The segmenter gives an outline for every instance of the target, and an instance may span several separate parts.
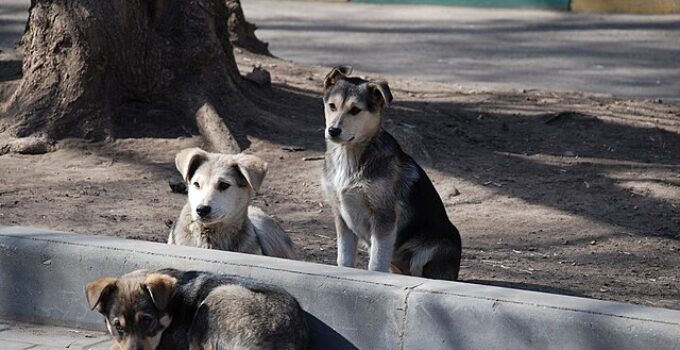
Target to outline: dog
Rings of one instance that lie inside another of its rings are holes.
[[[109,350],[230,349],[287,349],[291,350],[306,349],[309,336],[304,312],[295,298],[281,288],[234,276],[220,275],[205,272],[165,269],[157,271],[139,270],[126,274],[119,278],[109,277],[96,280],[86,285],[86,296],[90,308],[104,315],[107,328],[115,342]]]
[[[260,208],[249,205],[255,193],[259,190],[267,171],[267,164],[261,159],[255,156],[242,154],[231,155],[227,154],[209,153],[198,148],[191,148],[180,151],[176,156],[175,161],[176,167],[181,174],[188,187],[188,201],[170,230],[168,244],[182,245],[294,259],[298,256],[290,238],[276,221],[263,212]]]
[[[339,266],[354,267],[358,243],[363,242],[370,244],[368,270],[398,273],[435,279],[458,280],[461,254],[461,240],[459,232],[448,218],[442,201],[425,172],[410,156],[403,152],[396,140],[381,127],[384,109],[393,99],[388,83],[369,81],[356,77],[350,77],[351,67],[339,66],[332,69],[324,79],[324,99],[326,152],[322,178],[322,189],[332,208],[337,236],[338,250],[337,262]]]

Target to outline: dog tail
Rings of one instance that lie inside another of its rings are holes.
[[[277,257],[292,259],[300,259],[292,241],[288,235],[278,223],[259,208],[251,206],[249,209],[249,218],[255,227],[255,231],[263,253],[263,255]]]

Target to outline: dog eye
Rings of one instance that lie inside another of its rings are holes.
[[[140,328],[145,329],[150,329],[153,324],[154,320],[151,316],[147,315],[144,315],[140,318],[139,322]]]
[[[335,104],[333,103],[329,103],[329,105],[328,105],[331,111],[336,111],[337,109]]]
[[[194,182],[193,185],[194,186],[197,188],[200,188],[200,184],[198,182]]]
[[[348,112],[352,115],[356,115],[361,112],[361,109],[357,107],[354,107]]]
[[[217,187],[219,191],[223,191],[227,189],[231,186],[229,183],[223,182],[219,182]]]
[[[115,319],[113,323],[114,325],[114,327],[117,333],[122,336],[123,335],[125,334],[125,331],[121,325],[120,321],[117,319]]]

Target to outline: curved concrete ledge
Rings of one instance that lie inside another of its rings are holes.
[[[437,281],[258,256],[175,246],[109,237],[63,233],[30,228],[0,226],[0,317],[38,323],[45,323],[90,329],[103,329],[103,318],[87,308],[84,296],[84,284],[99,277],[119,275],[135,269],[169,267],[206,270],[252,277],[282,286],[297,297],[308,314],[313,334],[313,349],[618,349],[680,349],[680,311],[670,310],[472,284]]]

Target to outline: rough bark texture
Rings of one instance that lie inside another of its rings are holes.
[[[235,6],[224,0],[33,0],[27,27],[21,43],[24,54],[23,78],[8,104],[0,123],[0,139],[5,139],[0,149],[11,150],[23,138],[49,141],[69,137],[80,137],[97,140],[112,137],[170,137],[200,132],[214,151],[235,152],[246,146],[239,121],[260,112],[242,92],[251,88],[241,79],[233,56],[228,27],[232,25],[229,9]],[[248,25],[237,1],[237,17]]]
[[[228,24],[231,42],[234,46],[245,49],[253,53],[272,56],[268,48],[268,43],[263,42],[256,37],[255,32],[257,26],[247,21],[244,14],[239,0],[226,0],[227,7],[229,11],[229,19]]]

